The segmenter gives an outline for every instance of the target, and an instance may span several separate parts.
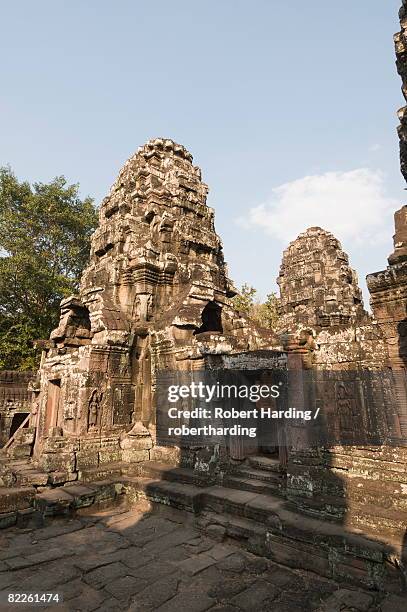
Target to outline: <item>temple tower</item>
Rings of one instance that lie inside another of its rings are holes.
[[[100,465],[117,461],[139,461],[151,458],[150,451],[155,445],[155,419],[154,398],[157,374],[161,370],[190,371],[204,368],[206,355],[213,353],[218,355],[279,345],[272,331],[261,330],[234,309],[231,299],[236,293],[228,276],[220,239],[214,230],[214,211],[206,203],[208,188],[202,181],[200,169],[192,163],[192,155],[182,146],[168,139],[157,138],[146,143],[124,165],[108,196],[101,204],[98,227],[92,238],[90,261],[83,274],[79,294],[62,301],[59,326],[43,344],[45,351],[40,372],[36,442],[35,453],[46,470],[64,473],[59,478],[69,480],[75,471],[81,479],[94,476]],[[53,455],[55,445],[66,451]]]
[[[377,325],[364,308],[356,272],[350,267],[348,255],[344,252],[338,239],[331,233],[318,227],[311,227],[297,237],[284,252],[277,282],[280,288],[281,304],[281,317],[278,323],[278,332],[291,336],[291,341],[308,350],[308,364],[326,368],[343,368],[374,367],[383,363],[385,351],[381,333]]]
[[[283,317],[281,324],[289,327],[299,325],[320,329],[340,325],[346,325],[367,316],[363,308],[361,291],[359,287],[356,273],[349,265],[348,255],[343,251],[340,242],[329,232],[319,227],[310,227],[293,241],[284,252],[277,282],[280,288],[282,313]]]

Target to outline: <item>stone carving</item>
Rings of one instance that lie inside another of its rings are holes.
[[[341,431],[349,442],[349,436],[352,436],[355,432],[355,423],[354,419],[355,415],[355,405],[354,392],[351,383],[346,383],[342,382],[337,383],[336,390],[337,395],[336,404],[339,415],[339,425]]]
[[[91,394],[89,402],[88,411],[88,429],[90,429],[98,426],[100,421],[100,417],[101,405],[103,397],[103,393],[95,388]]]

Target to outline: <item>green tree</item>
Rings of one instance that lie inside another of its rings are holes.
[[[48,184],[20,182],[9,168],[0,168],[0,369],[30,369],[38,366],[38,355],[32,344],[33,339],[46,338],[59,321],[59,300],[77,290],[81,273],[89,257],[90,237],[97,224],[97,212],[91,198],[79,199],[79,185],[68,185],[65,177],[57,177]]]
[[[241,288],[237,295],[233,299],[233,303],[236,309],[241,312],[247,315],[247,316],[251,316],[252,311],[257,290],[253,287],[245,283]]]
[[[272,292],[266,296],[266,300],[263,304],[257,297],[257,290],[247,284],[243,284],[239,293],[233,298],[234,306],[249,317],[260,326],[272,329],[276,328],[279,318],[279,299],[276,294]]]
[[[261,309],[260,317],[263,326],[269,328],[273,329],[277,324],[280,316],[279,311],[279,305],[280,301],[275,292],[272,292],[266,296],[266,301],[260,305]]]

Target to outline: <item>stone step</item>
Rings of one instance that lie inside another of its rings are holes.
[[[191,469],[184,468],[160,462],[146,461],[141,463],[130,464],[123,469],[123,474],[147,478],[154,480],[159,480],[183,483],[198,486],[205,486],[206,482],[204,478]]]
[[[305,497],[302,495],[298,495],[298,491],[290,489],[286,491],[286,499],[293,503],[299,510],[310,516],[315,516],[319,518],[326,518],[330,520],[342,520],[347,510],[347,502],[346,497],[331,495],[324,493],[319,493],[317,497]]]
[[[246,540],[256,537],[265,538],[267,529],[266,527],[252,520],[234,516],[226,513],[219,514],[208,511],[202,511],[195,521],[196,526],[204,532],[211,536],[216,536],[222,540],[225,536],[235,539],[239,541]]]
[[[47,484],[48,480],[48,474],[42,471],[30,460],[11,460],[1,464],[13,478],[16,486],[25,486],[29,485],[38,486],[43,486]]]
[[[383,563],[391,557],[391,548],[347,530],[342,525],[333,526],[323,521],[309,520],[303,521],[301,515],[287,512],[285,517],[283,509],[275,506],[276,518],[274,524],[269,520],[267,526],[259,521],[224,512],[220,513],[204,510],[195,520],[196,526],[209,536],[224,540],[225,536],[240,541],[249,552],[266,557],[281,565],[299,569],[310,569],[327,578],[342,580],[350,584],[382,590],[400,589],[401,572],[394,572],[389,563]]]
[[[35,487],[29,486],[24,487],[15,486],[11,487],[0,487],[0,529],[11,527],[17,523],[21,526],[25,526],[26,521],[33,511],[33,507],[36,491]]]
[[[17,522],[18,515],[18,511],[12,511],[10,512],[0,512],[0,529],[6,529],[6,528],[14,526]]]
[[[64,490],[62,486],[54,489],[50,489],[36,495],[34,505],[35,509],[39,511],[44,516],[52,516],[69,513],[73,510],[74,497]]]
[[[94,504],[97,493],[97,488],[88,485],[76,484],[69,484],[71,485],[66,485],[61,489],[66,493],[72,496],[73,500],[72,504],[74,508],[80,508],[87,507]]]
[[[105,503],[114,504],[116,499],[124,490],[122,486],[114,481],[107,480],[84,484],[70,483],[62,487],[58,487],[44,491],[35,496],[34,504],[34,508],[40,512],[43,516],[51,516],[74,513],[78,510],[92,506],[98,506],[105,505]]]
[[[120,461],[101,464],[97,466],[85,468],[78,471],[78,480],[84,483],[89,483],[94,481],[110,479],[115,479],[120,480],[124,469],[130,464]]]
[[[70,483],[63,487],[50,488],[38,493],[34,487],[28,486],[24,487],[0,488],[0,528],[5,528],[13,525],[21,521],[27,513],[35,513],[42,516],[52,516],[64,514],[71,514],[91,506],[102,506],[115,504],[117,499],[124,490],[123,486],[114,481],[107,480],[90,483],[86,485]]]
[[[127,494],[134,498],[145,497],[154,502],[162,503],[166,505],[197,512],[203,509],[219,513],[227,512],[239,516],[244,516],[258,520],[265,521],[269,516],[274,514],[273,507],[276,498],[269,495],[260,495],[255,492],[234,489],[222,486],[213,486],[206,488],[179,482],[158,480],[142,477],[129,476],[122,479]],[[261,501],[260,506],[256,505],[251,506],[247,505],[255,500]]]
[[[112,507],[125,502],[124,495],[124,486],[114,478],[112,479],[100,480],[84,484],[75,482],[73,483],[68,483],[63,487],[68,493],[74,497],[74,507],[75,513],[84,514],[92,513],[96,510]]]
[[[338,523],[330,522],[306,515],[294,505],[275,495],[267,495],[244,491],[240,491],[218,486],[214,486],[202,491],[200,502],[201,509],[205,512],[210,512],[222,515],[231,515],[247,519],[267,527],[271,531],[276,530],[279,534],[284,534],[288,537],[299,537],[303,540],[324,542],[327,538],[336,539],[341,542],[346,537],[349,541],[366,542],[366,538],[360,536],[359,529]],[[386,548],[375,542],[370,542],[372,548]],[[378,535],[372,532],[371,536]]]
[[[307,515],[319,518],[337,521],[343,521],[374,535],[378,524],[380,524],[381,535],[393,537],[397,532],[405,531],[407,523],[407,510],[393,507],[388,504],[384,505],[377,503],[372,503],[362,497],[359,499],[352,499],[351,506],[345,496],[342,497],[324,494],[320,494],[314,498],[305,498],[297,497],[293,494],[289,494],[288,499],[293,502],[300,512],[301,510]]]
[[[15,472],[16,478],[16,483],[20,485],[24,485],[43,486],[47,484],[49,476],[47,473],[35,470],[36,469],[27,469],[23,471]]]
[[[261,494],[251,491],[239,490],[222,486],[213,486],[206,488],[198,487],[194,485],[170,481],[161,481],[143,477],[128,476],[121,479],[126,493],[131,498],[147,497],[151,501],[195,512],[207,511],[222,515],[226,514],[251,520],[264,525],[281,525],[280,513],[284,515],[285,520],[289,517],[296,530],[303,522],[306,527],[313,526],[318,530],[324,522],[312,517],[306,517],[300,512],[294,511],[296,507],[277,495]],[[343,533],[341,526],[329,524],[327,530],[338,528]]]
[[[323,520],[317,517],[307,516],[293,504],[276,495],[257,494],[253,492],[229,489],[225,487],[213,486],[203,491],[199,502],[201,509],[219,514],[227,514],[255,521],[280,535],[311,542],[319,541],[322,546],[330,538],[334,541],[341,543],[345,539],[350,541],[360,542],[374,549],[382,546],[376,542],[369,541],[370,536],[373,540],[377,535],[377,530],[372,529],[366,538],[360,536],[360,529],[356,526],[349,525]],[[396,537],[393,542],[397,542]]]
[[[223,485],[235,489],[260,493],[265,494],[273,494],[284,495],[284,481],[264,481],[257,479],[247,478],[243,478],[239,476],[229,476],[224,479]]]
[[[34,487],[0,487],[0,513],[14,512],[32,507],[34,497],[36,492]]]
[[[286,475],[282,472],[262,470],[249,468],[240,468],[231,474],[233,477],[238,476],[247,479],[258,480],[263,482],[276,483],[278,484],[286,480]]]
[[[269,457],[265,457],[260,455],[258,456],[252,456],[247,459],[248,464],[255,469],[267,471],[272,472],[280,472],[284,471],[280,464],[279,458]]]
[[[12,458],[24,458],[29,459],[31,455],[32,449],[32,443],[22,444],[17,442],[7,449],[8,455]]]
[[[153,502],[159,503],[176,508],[193,512],[198,512],[201,506],[201,497],[203,489],[194,485],[190,484],[168,481],[163,481],[142,477],[128,476],[123,478],[122,482],[124,486],[125,492],[131,499],[146,498]]]
[[[257,497],[263,497],[272,500],[271,496],[260,495],[250,491],[232,489],[224,486],[213,486],[205,490],[203,507],[207,510],[218,513],[228,513],[239,516],[251,517],[246,514],[246,506],[249,501]]]
[[[48,485],[61,485],[70,483],[77,480],[78,476],[78,472],[67,472],[53,471],[48,474]]]
[[[7,465],[11,468],[16,469],[24,469],[32,467],[32,465],[31,460],[23,460],[19,459],[21,460],[6,460]]]

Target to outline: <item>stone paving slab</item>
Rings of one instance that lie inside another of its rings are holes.
[[[364,591],[345,584],[339,584],[307,571],[289,569],[264,558],[246,552],[234,541],[220,541],[204,535],[190,523],[186,524],[181,512],[152,511],[147,501],[141,501],[132,508],[116,508],[70,519],[64,518],[51,519],[39,529],[19,529],[12,527],[2,533],[0,544],[0,590],[16,592],[58,592],[63,594],[64,602],[46,607],[49,612],[103,611],[158,612],[206,612],[272,611],[277,612],[341,612],[345,611],[376,612],[396,612],[407,609],[407,596]],[[29,606],[9,606],[0,607],[4,611],[35,609]]]

